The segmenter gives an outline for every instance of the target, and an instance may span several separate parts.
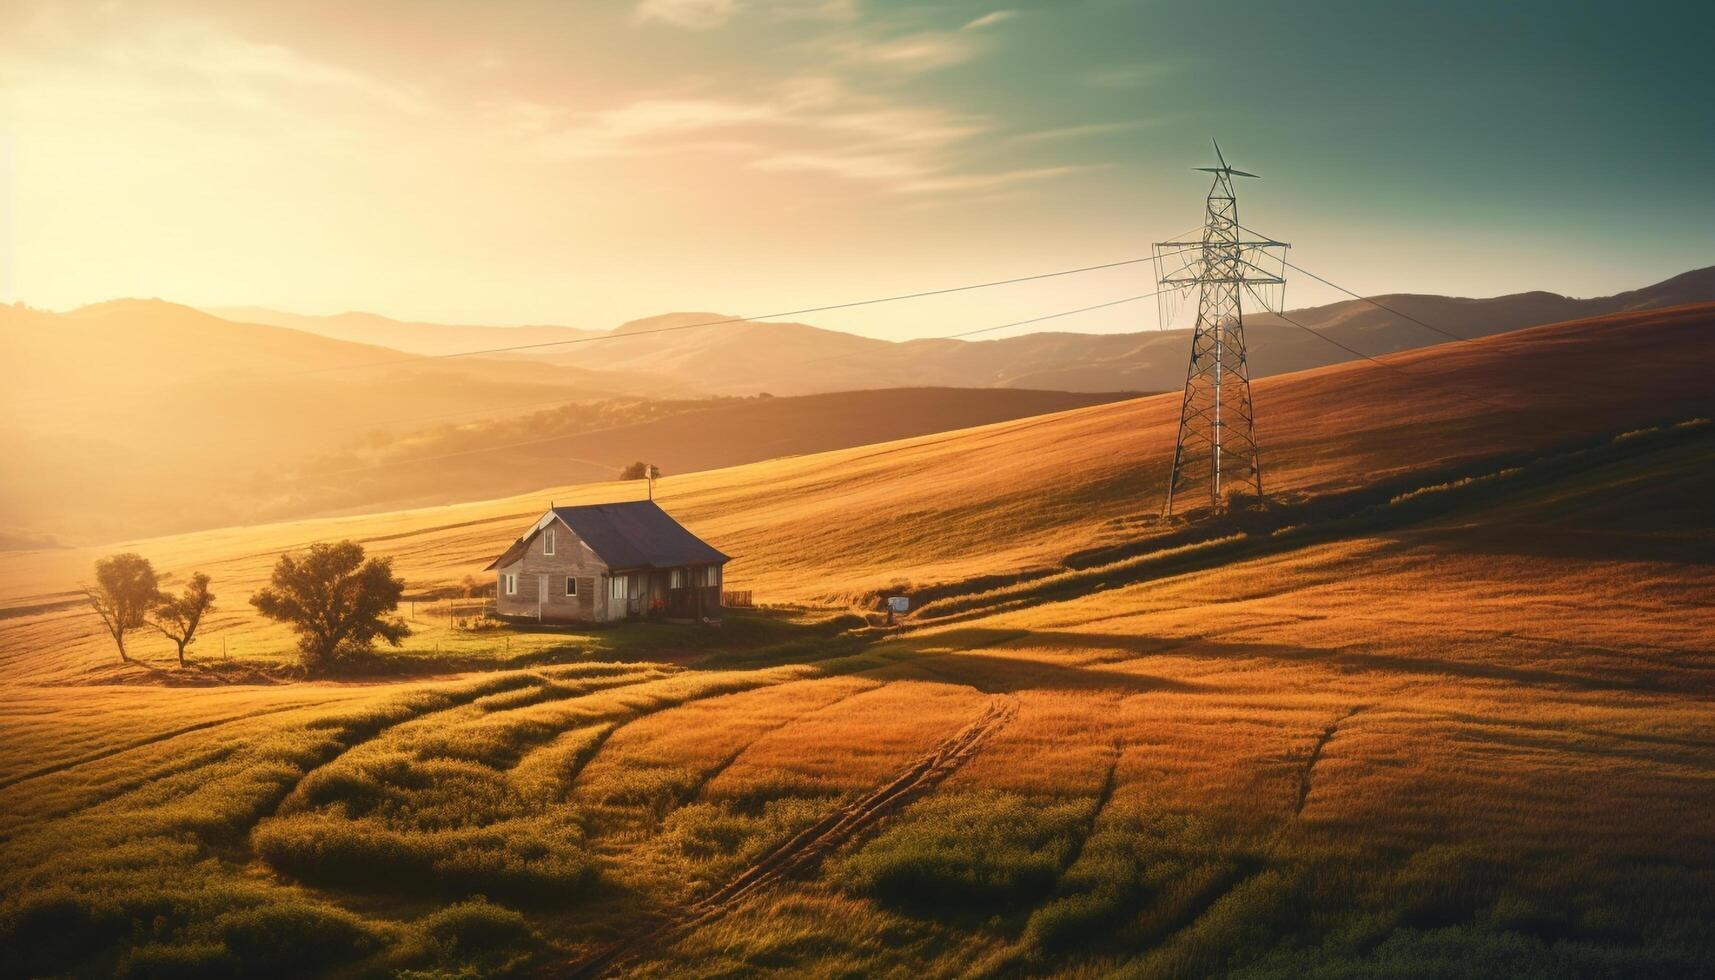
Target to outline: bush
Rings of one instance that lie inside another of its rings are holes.
[[[521,913],[489,902],[481,895],[470,900],[445,907],[421,920],[420,925],[436,943],[460,952],[485,951],[501,947],[532,943],[537,939],[536,934]]]
[[[304,815],[274,819],[259,827],[252,838],[257,851],[271,865],[306,882],[375,891],[423,888],[449,895],[503,894],[525,898],[563,898],[580,890],[595,878],[596,866],[577,829],[547,821],[517,820],[469,830],[397,831],[371,819],[351,820],[325,815]]]
[[[1037,800],[1010,793],[988,792],[933,798],[911,807],[906,820],[845,861],[836,873],[837,879],[849,890],[892,905],[942,913],[990,913],[1038,899],[1051,889],[1088,813],[1087,803]]]
[[[246,975],[292,975],[317,970],[354,959],[378,949],[379,941],[357,917],[345,911],[302,901],[261,906],[220,916],[214,923],[214,931],[224,940],[225,946],[243,962]]]
[[[217,943],[192,943],[172,945],[153,944],[134,948],[119,961],[116,975],[124,980],[149,980],[156,977],[165,980],[196,980],[200,978],[244,977],[246,973],[239,961],[224,945]]]

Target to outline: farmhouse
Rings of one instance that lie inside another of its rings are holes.
[[[496,611],[501,617],[533,619],[542,622],[601,622],[643,617],[699,619],[719,616],[724,555],[692,534],[651,500],[551,508],[487,568],[497,572]]]

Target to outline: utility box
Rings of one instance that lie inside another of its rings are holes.
[[[887,599],[887,608],[890,613],[899,614],[909,612],[910,602],[909,597],[903,596],[894,596]]]

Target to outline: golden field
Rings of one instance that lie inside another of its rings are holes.
[[[1189,522],[1156,517],[1178,403],[1175,394],[873,446],[664,479],[656,497],[689,527],[731,555],[730,585],[797,608],[734,617],[719,631],[629,627],[589,634],[451,631],[430,598],[458,588],[545,506],[636,493],[615,483],[415,511],[213,531],[94,549],[13,553],[0,558],[0,642],[7,749],[0,753],[0,972],[154,975],[550,973],[1079,976],[1694,975],[1715,972],[1715,689],[1714,437],[1711,428],[1714,308],[1691,307],[1555,325],[1398,355],[1258,382],[1259,435],[1275,516]],[[286,671],[291,639],[245,604],[281,550],[348,536],[387,556],[423,599],[396,673],[305,682]],[[170,669],[166,643],[136,642],[147,665],[122,666],[73,591],[99,553],[135,549],[178,577],[207,571],[220,604],[185,673]],[[928,601],[899,633],[860,628],[841,611],[897,587]]]

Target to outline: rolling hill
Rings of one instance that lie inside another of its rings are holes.
[[[539,495],[420,510],[206,532],[134,543],[168,572],[210,571],[223,601],[200,651],[206,674],[116,663],[69,592],[95,551],[0,555],[0,957],[4,973],[379,972],[614,974],[1345,976],[1449,974],[1691,976],[1714,970],[1710,715],[1714,427],[1710,423],[1715,304],[1543,326],[1488,338],[1262,380],[1256,398],[1274,510],[1201,525],[1155,518],[1175,396],[1146,398],[866,447],[666,478],[662,503],[737,560],[730,579],[767,600],[857,598],[896,581],[926,600],[905,632],[837,631],[833,621],[782,628],[784,614],[732,616],[721,630],[630,626],[599,632],[455,631],[424,610],[403,656],[445,671],[484,650],[493,669],[439,676],[299,681],[222,672],[214,644],[253,666],[285,658],[289,639],[242,604],[280,549],[347,535],[392,558],[415,589],[452,588],[538,512]],[[555,487],[559,501],[611,498],[629,487]]]
[[[522,492],[557,483],[609,481],[631,461],[652,461],[663,473],[680,474],[875,443],[1061,411],[1133,397],[1130,393],[1076,393],[1014,389],[897,388],[800,396],[598,403],[608,423],[593,426],[581,420],[585,407],[571,406],[467,424],[426,429],[383,442],[344,447],[340,453],[319,456],[257,481],[251,492],[259,518],[462,502],[494,494]]]
[[[237,478],[347,442],[419,428],[429,420],[480,417],[554,404],[676,389],[656,379],[513,360],[469,358],[450,361],[412,359],[391,350],[265,325],[232,323],[174,303],[146,300],[103,303],[61,315],[12,306],[0,308],[0,360],[5,362],[7,383],[0,392],[0,446],[12,463],[0,488],[0,528],[79,541],[149,530],[203,526],[241,519],[248,505],[225,495]],[[115,488],[124,488],[122,507],[114,507]]]
[[[1179,535],[1184,523],[1158,516],[1179,402],[1172,393],[934,435],[663,478],[656,500],[734,559],[728,578],[766,602],[838,601],[884,588],[930,588],[1063,566],[1068,557]],[[1705,305],[1581,320],[1393,355],[1387,368],[1363,361],[1261,380],[1254,387],[1267,488],[1283,507],[1379,488],[1384,496],[1547,451],[1602,440],[1627,429],[1715,414],[1715,395],[1706,381],[1715,362],[1715,306]],[[74,585],[100,553],[136,549],[178,574],[207,570],[236,595],[256,588],[279,550],[349,536],[395,556],[402,572],[418,589],[452,588],[481,569],[550,499],[563,503],[633,498],[635,483],[553,486],[515,497],[395,512],[231,528],[110,546],[17,552],[0,559],[0,607],[40,607],[51,612],[11,619],[0,630],[0,645],[21,654],[70,623],[81,638],[64,651],[103,670],[100,641],[75,603]],[[225,628],[238,642],[283,644],[283,634],[244,612],[233,612]]]
[[[783,395],[887,387],[1011,387],[1081,391],[1163,391],[1182,386],[1188,338],[1184,330],[1102,335],[1046,332],[992,340],[925,340],[894,343],[795,323],[746,323],[683,331],[674,328],[728,318],[715,312],[684,312],[631,321],[609,332],[553,327],[454,327],[401,323],[370,314],[311,317],[245,307],[245,318],[327,335],[431,353],[529,343],[608,337],[603,341],[519,353],[523,356],[587,368],[662,374],[715,393]],[[1407,319],[1412,317],[1459,336],[1478,337],[1535,325],[1606,314],[1715,301],[1715,266],[1613,296],[1579,299],[1539,291],[1482,299],[1392,293],[1375,299],[1403,317],[1358,299],[1287,312],[1291,319],[1372,356],[1439,344],[1448,338]],[[1246,316],[1250,359],[1257,377],[1350,361],[1352,355],[1265,312]]]

